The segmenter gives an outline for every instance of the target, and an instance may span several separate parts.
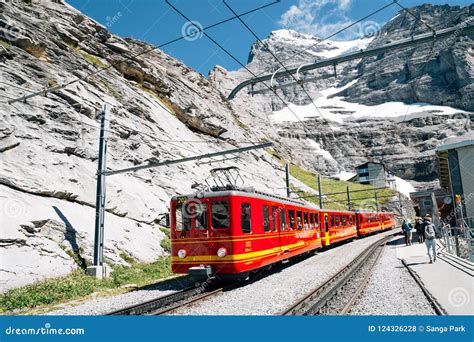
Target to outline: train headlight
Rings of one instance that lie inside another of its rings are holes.
[[[223,247],[222,247],[218,249],[217,252],[217,256],[223,258],[221,257],[225,257],[227,254],[227,249]]]
[[[180,249],[177,254],[178,254],[178,257],[182,259],[186,257],[187,253],[186,250],[182,249]]]

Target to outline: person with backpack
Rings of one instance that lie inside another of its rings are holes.
[[[415,228],[417,235],[417,240],[419,243],[423,243],[425,241],[424,236],[424,223],[421,217],[417,217],[416,220]]]
[[[430,260],[430,264],[437,261],[436,260],[436,228],[434,224],[432,222],[431,217],[428,213],[424,218],[424,222],[423,227],[424,225],[425,242],[427,249],[428,255]],[[432,251],[433,257],[430,252],[430,251]]]
[[[411,245],[412,233],[413,226],[411,224],[409,220],[405,219],[403,220],[402,229],[405,236],[405,240],[406,246],[407,246]]]

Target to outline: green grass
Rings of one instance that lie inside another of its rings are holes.
[[[379,206],[388,202],[390,198],[384,196],[391,196],[396,194],[396,191],[391,189],[375,190],[373,186],[343,181],[322,177],[321,180],[322,192],[325,194],[345,192],[337,195],[328,195],[328,199],[323,201],[324,208],[333,209],[347,209],[347,199],[346,190],[348,185],[350,190],[350,191],[367,190],[362,192],[352,192],[351,195],[352,209],[371,209],[375,210],[375,192],[377,192]],[[308,186],[317,191],[317,176],[314,174],[295,165],[291,164],[290,167],[290,174]],[[319,205],[319,200],[314,197],[306,197],[307,200]],[[294,188],[294,191],[303,196],[308,196],[308,193]]]
[[[161,257],[156,261],[152,263],[139,263],[129,257],[130,266],[114,266],[113,271],[110,277],[105,279],[99,279],[86,275],[83,270],[77,270],[64,277],[49,279],[19,288],[10,290],[5,293],[0,295],[0,312],[29,309],[60,303],[85,297],[95,292],[118,290],[122,286],[128,284],[134,284],[137,286],[143,286],[157,281],[157,280],[171,276],[170,257]]]
[[[0,38],[0,45],[6,49],[9,50],[11,47],[12,46],[11,43]]]
[[[115,90],[109,82],[103,79],[100,80],[100,81],[102,85],[106,88],[109,94],[115,98],[120,101],[124,99],[123,98],[119,92]]]
[[[103,68],[109,65],[105,63],[105,62],[98,58],[84,51],[70,43],[66,43],[66,45],[85,60],[98,68]]]
[[[165,238],[161,240],[160,245],[164,250],[166,252],[171,253],[171,245],[170,234],[171,232],[169,228],[161,227],[160,226],[160,230],[165,234]]]
[[[79,49],[75,49],[76,51],[83,59],[92,64],[98,68],[103,68],[107,66],[107,64],[105,63],[100,59],[92,55],[91,55],[86,52]]]
[[[56,86],[57,86],[57,81],[53,79],[49,79],[47,83],[48,83],[48,88],[52,88]]]

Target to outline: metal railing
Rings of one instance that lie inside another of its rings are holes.
[[[460,226],[452,227],[448,224],[443,224],[441,227],[441,233],[442,237],[439,241],[446,247],[446,252],[457,256],[464,259],[474,262],[473,244],[474,238],[474,229],[472,225],[472,220],[468,219],[462,220]]]

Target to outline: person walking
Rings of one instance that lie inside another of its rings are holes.
[[[405,219],[403,220],[402,229],[403,231],[405,236],[405,240],[406,246],[412,245],[411,244],[412,234],[411,230],[414,229],[409,220]]]
[[[428,255],[430,260],[430,264],[437,261],[436,260],[436,228],[434,224],[433,225],[431,217],[428,213],[424,218],[424,225],[423,223],[424,228],[425,242],[427,249]],[[430,254],[431,250],[433,255]]]
[[[423,243],[425,239],[424,238],[424,223],[421,217],[417,217],[416,220],[415,227],[417,235],[417,239],[418,243]]]

